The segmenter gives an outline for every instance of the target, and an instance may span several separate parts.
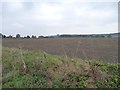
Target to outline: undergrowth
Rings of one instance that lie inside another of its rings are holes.
[[[84,60],[77,58],[71,58],[62,56],[52,55],[48,54],[43,51],[31,51],[18,49],[12,48],[3,48],[2,53],[2,79],[2,88],[118,88],[120,87],[119,80],[120,79],[118,71],[120,64],[116,63],[117,64],[109,63],[105,62],[96,60]]]

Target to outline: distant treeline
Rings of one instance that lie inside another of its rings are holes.
[[[11,35],[7,36],[0,33],[0,38],[24,38],[22,39],[27,38],[77,38],[82,37],[95,38],[107,38],[118,37],[119,34],[120,36],[120,33],[106,34],[97,34],[83,35],[73,35],[75,34],[71,35],[69,34],[65,34],[59,35],[59,34],[52,36],[38,36],[38,37],[34,35],[30,36],[28,35],[23,37],[19,34],[15,34],[17,35],[14,37]]]

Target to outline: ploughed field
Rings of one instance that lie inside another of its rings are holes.
[[[118,58],[118,39],[116,38],[42,38],[44,39],[40,38],[42,39],[3,39],[2,42],[3,47],[17,48],[21,48],[27,50],[35,50],[40,51],[42,50],[48,53],[58,55],[63,55],[67,57],[75,58],[88,59],[102,60],[110,62],[117,62]]]

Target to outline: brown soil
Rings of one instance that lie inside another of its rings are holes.
[[[2,40],[2,44],[4,47],[21,48],[31,50],[38,50],[36,51],[42,50],[46,51],[48,53],[58,55],[66,55],[73,58],[74,57],[76,57],[84,59],[91,59],[104,60],[110,62],[117,62],[118,58],[118,39],[116,38],[50,38],[46,38],[42,39],[4,39]]]

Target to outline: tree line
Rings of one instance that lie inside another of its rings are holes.
[[[90,37],[95,38],[100,38],[98,37],[107,38],[105,37],[109,38],[113,37],[109,34],[101,35],[102,34],[94,35],[73,35],[65,34],[61,35],[57,34],[59,35],[49,36],[38,36],[38,37],[34,35],[30,36],[28,35],[23,37],[19,34],[15,34],[17,35],[14,37],[11,35],[7,36],[0,33],[0,38],[17,38],[17,39],[21,38],[25,39],[23,38],[34,38],[32,39],[39,38],[76,38],[77,36],[77,38],[81,37],[85,37],[92,38]]]
[[[0,38],[44,38],[44,36],[38,36],[38,37],[34,35],[30,36],[28,35],[23,37],[19,34],[15,34],[17,35],[14,37],[11,35],[7,36],[0,33]]]

